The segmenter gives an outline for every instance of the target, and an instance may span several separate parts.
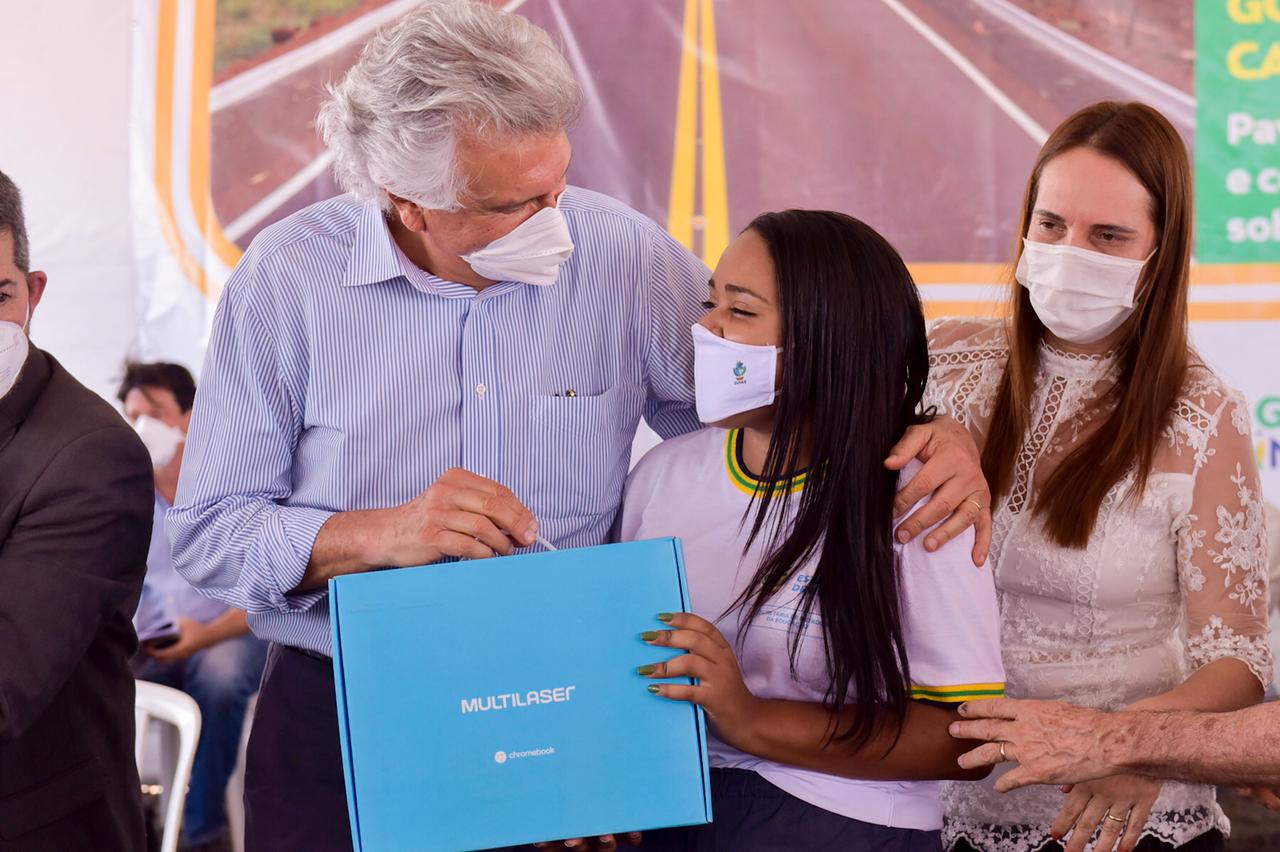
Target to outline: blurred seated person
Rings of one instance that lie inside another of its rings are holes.
[[[200,594],[174,571],[164,517],[176,491],[196,388],[192,374],[181,365],[169,363],[130,363],[117,393],[128,419],[139,433],[151,456],[155,480],[154,525],[143,591],[135,619],[141,645],[132,665],[137,678],[179,688],[193,697],[202,711],[202,727],[184,812],[182,849],[205,851],[230,849],[224,800],[227,783],[235,765],[248,700],[257,689],[265,661],[266,645],[249,631],[245,612]]]

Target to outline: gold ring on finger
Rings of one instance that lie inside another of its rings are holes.
[[[1115,821],[1120,823],[1124,823],[1127,821],[1127,817],[1117,817],[1108,812],[1106,815],[1106,819]]]
[[[970,503],[974,505],[978,512],[984,511],[984,507],[977,501],[971,498],[967,498],[961,502],[964,503]]]

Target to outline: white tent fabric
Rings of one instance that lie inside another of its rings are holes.
[[[4,2],[1,27],[10,37],[0,55],[0,115],[4,116],[5,132],[0,133],[0,167],[23,191],[33,267],[47,272],[50,280],[45,297],[33,320],[33,341],[54,354],[81,382],[109,397],[137,333],[138,319],[129,214],[131,34],[130,5],[118,2],[94,4],[71,15],[67,4]]]

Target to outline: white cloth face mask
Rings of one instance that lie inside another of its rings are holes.
[[[28,356],[30,347],[29,340],[23,326],[9,321],[0,321],[0,400],[15,386]]]
[[[1023,239],[1024,249],[1016,270],[1016,280],[1029,291],[1030,299],[1038,317],[1047,329],[1064,341],[1081,345],[1097,342],[1119,328],[1135,309],[1137,284],[1146,261],[1118,257],[1067,245],[1051,244]]]
[[[556,281],[560,267],[573,254],[574,246],[565,219],[558,207],[544,207],[507,234],[481,248],[462,256],[477,274],[494,281],[512,281],[547,287]]]
[[[778,348],[771,345],[764,346],[736,343],[718,336],[698,323],[692,326],[694,345],[695,394],[698,418],[705,423],[715,423],[738,414],[773,404],[776,397],[775,383]]]
[[[155,469],[163,468],[173,460],[178,448],[185,440],[185,435],[182,430],[149,416],[143,415],[138,418],[134,424],[135,429],[149,453]]]

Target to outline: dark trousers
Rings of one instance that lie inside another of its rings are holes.
[[[340,745],[332,664],[273,643],[269,650],[247,751],[245,785],[246,852],[344,852],[352,847]]]
[[[1225,839],[1219,831],[1211,830],[1178,847],[1150,837],[1143,837],[1136,847],[1136,852],[1172,852],[1176,849],[1180,852],[1223,852],[1226,848]],[[983,852],[963,840],[952,845],[950,852]],[[1040,848],[1039,852],[1062,852],[1064,845],[1052,841]]]
[[[822,850],[847,850],[851,852],[941,852],[940,832],[887,827],[844,817],[800,800],[768,782],[752,771],[736,769],[712,769],[711,776],[714,823],[700,826],[645,832],[642,845],[644,852],[804,852]]]

